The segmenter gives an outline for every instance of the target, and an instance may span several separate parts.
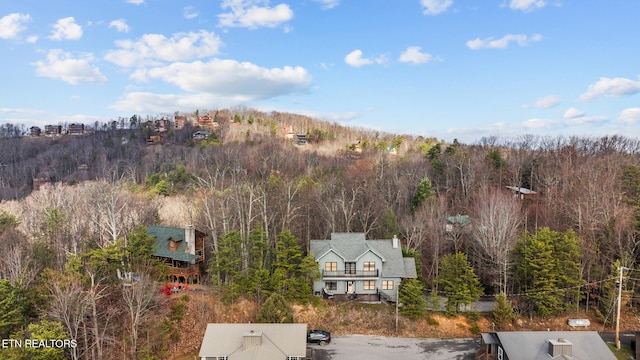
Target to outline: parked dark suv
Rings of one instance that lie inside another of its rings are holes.
[[[325,331],[321,330],[310,330],[307,335],[307,343],[317,343],[321,345],[324,345],[331,342],[331,339],[330,332]]]

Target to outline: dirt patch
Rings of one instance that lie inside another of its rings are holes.
[[[309,329],[326,329],[336,336],[357,334],[415,338],[464,338],[477,337],[479,332],[493,331],[491,313],[470,319],[465,316],[447,317],[441,314],[431,314],[427,317],[416,320],[411,320],[398,315],[396,328],[396,313],[394,305],[324,301],[317,299],[314,304],[304,305],[293,305],[294,321],[298,323],[307,323]],[[198,354],[207,323],[238,323],[255,322],[259,306],[254,302],[243,299],[225,305],[207,287],[190,291],[184,319],[181,323],[180,346],[175,346],[171,351],[169,358],[176,360],[191,359]],[[614,322],[611,316],[606,327],[594,314],[583,312],[575,312],[558,317],[540,318],[527,318],[519,317],[505,330],[520,331],[573,330],[612,331]],[[632,309],[623,309],[621,320],[621,330],[640,328],[640,316]],[[587,328],[572,329],[566,321],[573,318],[589,319],[592,325]],[[171,302],[177,301],[181,295],[172,295]]]

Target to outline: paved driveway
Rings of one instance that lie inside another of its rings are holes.
[[[423,339],[399,338],[375,336],[352,335],[348,336],[332,337],[332,343],[324,346],[312,344],[309,347],[313,360],[365,360],[410,359],[451,360],[462,360],[473,359],[473,353],[479,346],[472,338],[458,339]]]

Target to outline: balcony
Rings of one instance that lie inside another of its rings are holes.
[[[348,270],[330,271],[322,270],[322,277],[325,278],[375,278],[379,277],[379,273],[378,269],[371,271],[358,271]]]

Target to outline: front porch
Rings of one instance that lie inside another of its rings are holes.
[[[373,293],[338,293],[330,292],[325,289],[322,289],[322,293],[317,295],[321,295],[325,300],[345,301],[368,302],[380,302],[386,299],[386,295],[377,290]]]

